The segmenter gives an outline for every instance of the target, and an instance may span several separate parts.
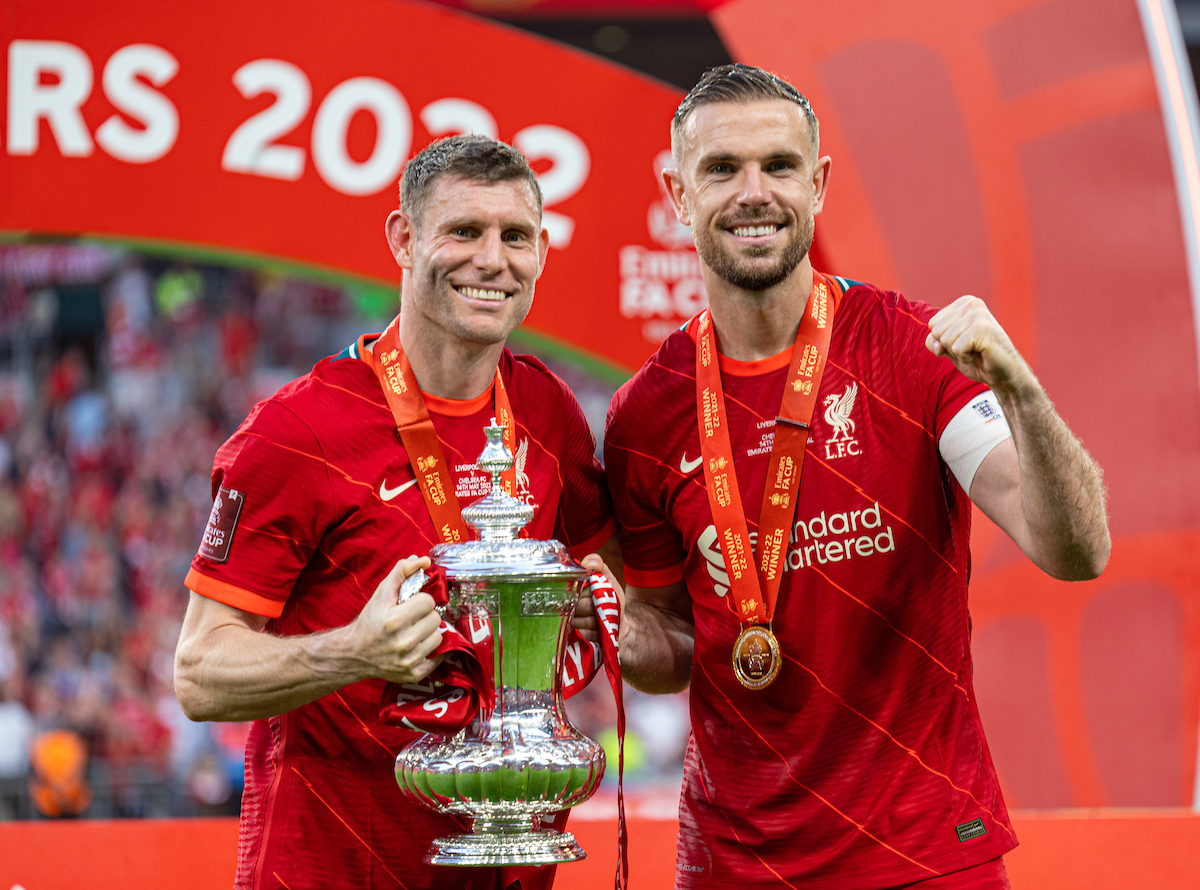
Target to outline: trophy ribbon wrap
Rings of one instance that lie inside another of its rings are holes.
[[[488,712],[494,707],[495,689],[491,670],[493,638],[490,620],[461,615],[454,624],[442,619],[442,642],[432,654],[446,657],[425,682],[385,685],[380,715],[385,723],[402,726],[416,731],[451,736],[465,728],[481,711]],[[623,798],[623,747],[625,724],[618,646],[620,619],[620,601],[607,577],[594,573],[587,578],[601,632],[599,644],[585,639],[578,630],[571,630],[563,666],[563,694],[565,699],[585,689],[603,664],[616,704],[618,743],[618,860],[615,887],[624,889],[628,884],[628,853]],[[431,595],[439,608],[448,605],[448,587],[444,570],[438,565],[426,570],[427,578],[419,590]]]

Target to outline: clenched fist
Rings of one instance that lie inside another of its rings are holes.
[[[971,379],[986,384],[994,390],[1016,394],[1038,385],[1032,371],[1013,345],[1008,336],[981,299],[968,295],[959,298],[933,316],[929,323],[930,332],[926,341],[927,348],[935,355],[948,357],[958,370]]]

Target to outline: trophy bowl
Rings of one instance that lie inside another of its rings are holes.
[[[492,493],[462,510],[463,519],[479,533],[479,540],[433,547],[429,558],[446,573],[449,597],[445,618],[463,627],[462,617],[477,643],[489,636],[496,702],[491,709],[482,703],[466,728],[451,737],[425,734],[398,755],[395,772],[401,791],[428,809],[472,817],[471,831],[436,839],[425,860],[438,864],[469,866],[528,865],[575,861],[587,857],[571,834],[543,823],[543,817],[586,801],[598,789],[605,767],[604,749],[571,726],[564,709],[563,665],[575,602],[590,573],[570,557],[561,542],[518,539],[515,533],[533,517],[533,507],[505,494],[499,478],[514,460],[503,443],[502,429],[494,423],[485,429],[488,442],[477,464],[493,475]],[[400,596],[419,589],[424,580],[422,572],[406,581]],[[478,648],[482,658],[489,657],[487,645]]]

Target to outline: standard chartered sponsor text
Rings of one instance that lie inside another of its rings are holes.
[[[816,564],[836,563],[856,557],[869,557],[876,553],[885,553],[895,550],[894,534],[891,526],[882,527],[880,505],[876,502],[866,509],[828,514],[824,511],[806,521],[797,520],[793,526],[787,555],[787,570],[795,570]],[[757,531],[751,531],[749,536],[757,551]]]
[[[879,502],[865,509],[833,513],[825,511],[806,520],[796,520],[790,534],[784,571],[793,571],[814,565],[823,565],[868,557],[896,550],[893,527],[883,525]],[[708,571],[714,582],[715,592],[722,597],[728,592],[728,578],[714,525],[709,525],[697,540],[698,548],[708,563]],[[757,531],[749,531],[749,538],[757,554]]]

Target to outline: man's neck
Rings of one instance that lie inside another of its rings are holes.
[[[422,392],[443,398],[457,400],[468,400],[483,394],[492,383],[505,344],[479,344],[466,342],[445,335],[440,329],[435,333],[425,331],[423,326],[405,317],[402,309],[399,333],[401,345],[413,371]]]
[[[779,354],[794,345],[813,282],[813,271],[807,256],[784,281],[766,291],[750,292],[734,286],[704,267],[705,283],[720,353],[730,358],[741,361],[757,361]]]

